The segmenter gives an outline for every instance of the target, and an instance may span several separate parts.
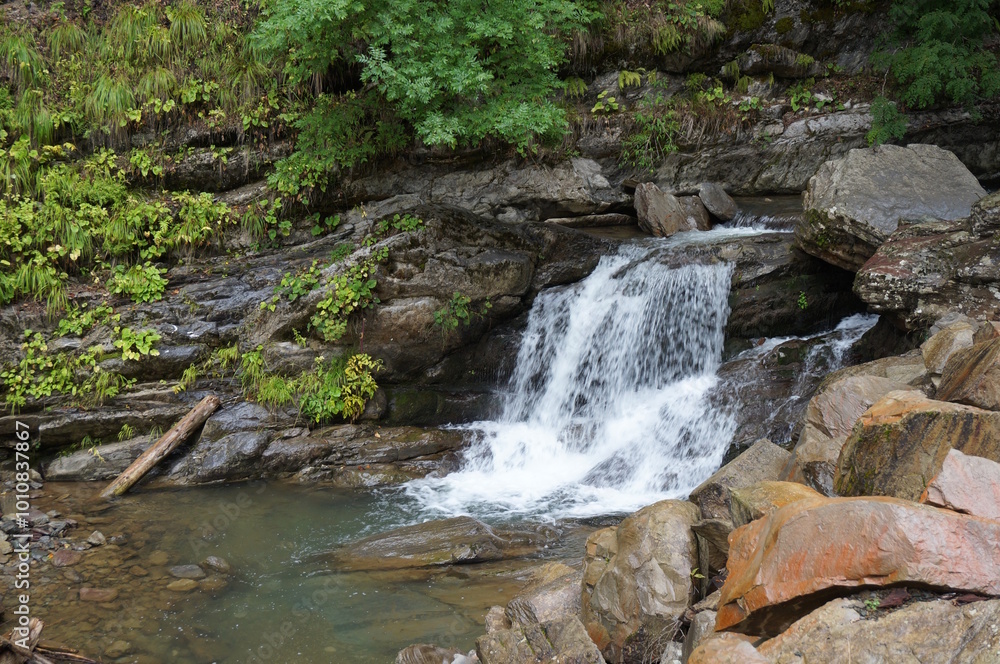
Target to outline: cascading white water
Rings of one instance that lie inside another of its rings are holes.
[[[410,482],[406,491],[431,511],[455,513],[579,516],[631,511],[658,499],[684,496],[718,467],[736,426],[731,415],[711,408],[706,397],[717,380],[727,316],[731,269],[729,265],[693,265],[672,269],[655,260],[656,249],[630,247],[603,259],[593,273],[577,285],[541,293],[532,309],[501,418],[471,425],[477,439],[466,453],[462,469],[446,476]]]

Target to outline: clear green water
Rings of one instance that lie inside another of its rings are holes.
[[[127,641],[130,653],[107,661],[148,663],[161,662],[391,662],[399,649],[413,642],[430,642],[467,650],[473,648],[489,605],[506,603],[521,586],[538,559],[420,571],[335,574],[312,558],[338,544],[424,518],[406,510],[407,500],[397,493],[374,495],[345,494],[326,489],[264,483],[171,491],[141,489],[105,511],[89,510],[85,501],[100,488],[92,485],[51,485],[45,487],[51,495],[64,494],[57,508],[82,522],[74,536],[83,540],[95,528],[107,535],[125,533],[127,542],[89,550],[80,564],[61,570],[44,563],[36,576],[44,596],[35,613],[47,623],[46,637],[75,646],[91,656],[103,655],[115,641]],[[169,566],[200,563],[209,555],[223,557],[233,565],[230,576],[209,579],[225,587],[180,593],[166,589]],[[544,555],[579,565],[588,528],[566,527],[563,541]],[[120,589],[119,599],[104,605],[80,602],[77,591],[84,586]],[[78,515],[65,508],[67,502],[78,506]]]

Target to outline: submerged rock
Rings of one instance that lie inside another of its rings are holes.
[[[932,145],[912,144],[906,147],[885,145],[873,148],[852,150],[842,159],[826,162],[810,180],[804,196],[805,217],[796,227],[796,240],[805,251],[843,269],[857,271],[903,222],[919,222],[931,220],[951,221],[967,217],[973,204],[987,193],[953,153]]]
[[[444,648],[430,644],[414,644],[398,652],[393,664],[451,664],[465,662],[464,653],[456,649],[450,648]]]
[[[754,634],[777,635],[810,609],[828,599],[831,593],[846,592],[859,587],[907,583],[987,595],[1000,595],[1000,551],[992,544],[1000,534],[1000,522],[979,519],[895,498],[821,498],[797,501],[735,531],[732,535],[728,576],[722,590],[716,627]]]
[[[885,495],[917,500],[932,477],[940,472],[945,457],[952,448],[974,455],[1000,461],[1000,414],[962,405],[928,399],[920,392],[896,391],[889,393],[865,412],[841,451],[834,487],[842,495]]]
[[[468,516],[462,516],[404,527],[365,538],[322,556],[322,560],[334,571],[376,571],[486,562],[516,557],[535,551],[546,543],[549,534],[541,532],[499,530]]]

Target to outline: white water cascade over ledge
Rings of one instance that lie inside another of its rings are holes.
[[[631,245],[603,258],[593,273],[581,283],[540,293],[531,311],[502,415],[495,422],[480,422],[466,427],[475,436],[460,470],[446,476],[412,481],[405,490],[429,512],[491,516],[578,517],[632,511],[663,498],[684,497],[719,466],[736,427],[733,415],[709,404],[708,394],[718,381],[716,374],[722,355],[732,267],[726,264],[668,267],[655,259],[660,248]]]

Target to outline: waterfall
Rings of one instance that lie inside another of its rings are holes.
[[[475,438],[457,473],[411,482],[406,491],[431,511],[451,513],[581,516],[630,511],[660,499],[684,496],[718,467],[736,426],[731,415],[709,405],[708,393],[716,384],[727,316],[731,269],[729,265],[691,265],[671,269],[656,260],[657,249],[630,246],[603,258],[593,273],[581,283],[540,293],[531,310],[502,414],[495,422],[482,422],[469,426]]]

